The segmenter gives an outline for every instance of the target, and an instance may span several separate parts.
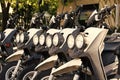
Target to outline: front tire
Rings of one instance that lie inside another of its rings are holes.
[[[12,75],[12,73],[14,70],[17,64],[17,62],[15,61],[13,62],[6,63],[6,64],[3,68],[1,73],[0,74],[0,80],[10,80]],[[15,79],[14,78],[14,80],[15,80]]]
[[[45,78],[49,78],[50,72],[51,74],[51,69],[47,70],[46,70],[39,73],[38,74],[35,78],[35,80],[48,80]]]
[[[20,73],[17,77],[17,80],[27,80],[23,78],[25,77],[25,76],[31,72],[32,75],[32,73],[35,74],[31,71],[34,71],[34,68],[37,66],[33,65],[29,65],[31,66],[26,66]]]
[[[4,77],[6,77],[6,74],[7,70],[11,68],[11,67],[16,65],[18,63],[16,62],[8,62],[10,63],[6,63],[6,64],[3,68],[1,73],[0,74],[0,80],[8,80]]]

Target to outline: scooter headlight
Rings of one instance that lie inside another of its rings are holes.
[[[45,41],[45,35],[43,34],[41,34],[39,38],[39,43],[40,45],[44,45]]]
[[[75,41],[74,36],[70,34],[67,39],[67,44],[70,49],[74,47],[75,43]]]
[[[84,39],[82,35],[81,34],[77,35],[77,36],[75,40],[75,43],[77,48],[80,49],[83,47],[84,43]]]
[[[34,35],[33,40],[33,44],[36,45],[38,44],[38,35],[36,35],[38,34]]]
[[[19,32],[16,36],[16,42],[19,43],[20,39],[20,37]]]
[[[20,38],[20,42],[23,43],[27,42],[28,38],[28,34],[25,32],[23,33],[21,33]]]
[[[53,45],[56,46],[57,46],[59,42],[59,38],[58,34],[55,34],[53,37]]]
[[[61,42],[62,44],[64,40],[63,35],[58,33],[59,34],[56,33],[53,37],[53,45],[56,46],[60,46],[61,44]]]
[[[47,34],[46,40],[46,44],[49,49],[52,45],[52,36],[48,35]]]
[[[24,41],[24,34],[23,32],[20,36],[20,42],[23,43]]]

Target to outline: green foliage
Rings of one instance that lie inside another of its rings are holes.
[[[30,6],[32,7],[32,13],[37,12],[41,11],[40,12],[46,11],[51,14],[56,14],[56,12],[58,5],[58,0],[42,0],[42,4],[38,5],[38,0],[18,0],[19,4],[18,10],[25,9],[27,9],[29,5]],[[11,4],[12,8],[14,8],[16,7],[16,0],[12,0],[12,4],[11,2],[12,6]]]
[[[56,12],[58,5],[58,0],[43,0],[41,5],[40,6],[40,12],[45,11],[49,12],[51,14],[56,14]]]
[[[75,0],[61,0],[61,3],[66,6],[70,3],[74,1]]]
[[[38,0],[0,0],[0,2],[5,2],[3,1],[10,3],[10,5],[13,9],[13,13],[17,11],[18,13],[21,17],[20,18],[22,19],[23,23],[26,23],[24,25],[28,27],[31,19],[33,15],[33,14],[37,12],[38,14],[38,12],[42,13],[43,11],[47,11],[49,13],[53,15],[54,13],[55,15],[57,10],[58,4],[58,0],[42,0],[42,4],[38,5]],[[4,16],[6,16],[5,14]]]

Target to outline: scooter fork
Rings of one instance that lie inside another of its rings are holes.
[[[14,79],[18,70],[20,65],[22,61],[21,59],[19,60],[18,60],[17,64],[12,74],[11,80],[12,79]]]
[[[73,76],[73,80],[79,80],[80,76],[78,73],[75,73],[74,78]]]
[[[54,66],[52,69],[48,80],[53,80],[54,76],[52,74],[53,70],[54,72],[56,68]]]
[[[35,71],[32,78],[30,79],[33,80],[34,80],[35,76],[36,77],[38,73],[38,71]]]

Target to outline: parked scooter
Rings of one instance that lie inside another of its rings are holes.
[[[14,46],[15,46],[14,43],[12,43],[15,35],[17,31],[16,29],[5,29],[5,31],[1,32],[1,38],[0,47],[1,45],[0,50],[0,57],[1,55],[0,59],[1,63],[0,61],[1,66],[0,67],[1,67],[1,71],[0,72],[2,71],[2,67],[3,67],[5,62],[5,58],[14,52],[14,48],[16,50]]]
[[[70,66],[66,68],[66,66],[65,66],[65,68],[63,66],[61,70],[57,70],[60,69],[62,67],[58,68],[55,71],[54,70],[52,74],[57,75],[57,73],[59,73],[59,71],[62,73],[64,73],[64,70],[63,70],[63,72],[61,71],[62,69],[67,69],[67,70],[65,70],[65,71],[68,71],[69,72],[70,71],[78,69],[79,67],[78,65],[81,65],[82,63],[81,59],[79,59],[79,57],[84,57],[85,54],[85,58],[87,54],[89,54],[90,52],[89,51],[90,49],[92,49],[91,51],[91,55],[93,55],[94,53],[92,53],[92,50],[94,52],[96,50],[96,55],[98,55],[98,52],[100,50],[101,51],[103,49],[103,47],[101,47],[102,44],[103,44],[103,41],[106,34],[107,32],[107,30],[106,29],[99,29],[99,28],[89,28],[85,30],[84,32],[79,34],[76,38],[79,38],[80,41],[81,43],[81,47],[80,50],[81,52],[79,54],[77,59],[74,59],[72,60],[72,64],[70,63],[69,65],[67,62],[65,65],[67,64],[67,66]],[[103,76],[103,74],[100,73],[103,73],[104,71],[103,71],[104,69],[101,68],[98,68],[98,67],[94,67],[94,69],[99,69],[99,71],[102,79],[99,80],[105,80],[103,79],[104,76]],[[99,65],[99,66],[103,66],[101,65],[103,63],[99,62],[99,60],[97,60],[97,59],[100,59],[98,58],[96,59],[97,62],[97,65]],[[93,44],[95,44],[94,46],[94,48],[93,47],[91,47]],[[86,47],[83,47],[83,45]],[[93,60],[91,59],[92,62]],[[94,33],[96,33],[95,35]],[[87,45],[85,46],[85,44]],[[100,46],[101,48],[99,48]],[[78,54],[77,52],[76,54]],[[99,45],[98,42],[99,42]],[[88,33],[86,34],[86,33]],[[95,43],[96,42],[96,44]],[[82,45],[82,44],[84,44]],[[79,46],[78,47],[79,48]],[[93,50],[93,49],[95,49]],[[74,53],[73,54],[74,55]],[[77,39],[76,39],[77,40]],[[102,40],[102,41],[101,40]],[[77,43],[76,43],[77,44]],[[97,45],[98,44],[98,45]],[[96,45],[96,46],[95,46]],[[98,50],[99,49],[99,50]],[[89,57],[88,57],[89,58]],[[71,61],[70,61],[71,62]],[[96,75],[96,74],[95,75]]]
[[[27,60],[22,58],[27,58],[29,57],[24,57],[28,54],[27,53],[29,54],[30,49],[32,49],[33,42],[32,39],[34,35],[38,32],[38,34],[41,29],[37,29],[31,28],[33,29],[29,29],[26,33],[25,31],[23,32],[18,33],[16,37],[17,46],[18,50],[12,54],[7,57],[6,62],[8,62],[6,66],[5,65],[4,70],[1,74],[1,79],[3,80],[7,80],[13,78],[11,79],[16,78],[17,72],[15,71],[20,70],[21,72],[22,68],[20,65],[22,62],[23,64],[22,60],[23,59],[23,62],[25,60]],[[25,52],[26,54],[23,53]],[[16,65],[17,63],[17,67]]]
[[[73,38],[75,42],[72,43],[76,46],[72,48],[70,46],[69,49],[70,47],[69,51],[69,55],[73,58],[76,58],[72,60],[56,69],[52,74],[55,75],[59,75],[61,74],[70,72],[75,71],[75,75],[73,79],[74,80],[78,80],[82,78],[82,76],[80,75],[82,71],[89,75],[93,76],[92,80],[96,79],[99,80],[107,80],[107,77],[111,75],[112,75],[112,73],[116,72],[118,62],[115,62],[115,58],[114,54],[115,54],[117,50],[118,52],[119,45],[115,45],[116,40],[112,42],[108,39],[108,43],[105,44],[106,45],[104,51],[103,50],[104,46],[103,44],[105,43],[103,42],[105,35],[102,35],[102,33],[99,34],[99,36],[95,36],[97,37],[92,40],[94,41],[90,40],[91,39],[97,34],[93,34],[95,32],[96,32],[93,28],[93,32],[91,32],[92,30],[90,32],[91,33],[87,32],[87,37],[85,33],[85,36],[84,34],[87,30],[89,31],[89,27],[82,35],[81,33],[74,38]],[[102,10],[101,11],[101,12],[96,15],[98,15],[100,16],[99,20],[103,20],[107,14],[108,13],[115,7],[115,5],[109,8],[106,8]],[[108,45],[111,45],[115,47],[113,48],[115,49],[109,48],[110,46],[108,48]],[[68,40],[68,47],[70,42],[71,42],[69,38]],[[103,25],[99,25],[101,26],[108,27],[108,26]],[[89,80],[88,78],[84,78],[85,80]],[[92,36],[90,37],[90,34],[92,34]],[[88,68],[86,67],[89,67],[89,70],[87,70]],[[101,54],[102,53],[102,56],[101,58]],[[103,29],[104,31],[106,30],[104,29]],[[89,39],[88,42],[87,39]],[[93,23],[92,20],[91,22]],[[72,36],[74,36],[73,34]],[[89,38],[87,38],[88,36]],[[113,35],[112,36],[113,38]],[[99,41],[100,40],[102,41]],[[92,44],[91,42],[92,41]],[[90,45],[89,43],[90,42]],[[103,54],[102,52],[103,51]],[[114,52],[111,52],[112,51]],[[110,58],[107,58],[108,57]]]
[[[15,20],[19,17],[17,13],[16,15],[11,15],[13,16],[9,18],[7,22],[7,26],[6,24],[7,29],[6,29],[2,32],[0,34],[1,38],[0,36],[0,69],[1,67],[0,72],[1,74],[2,70],[2,69],[5,64],[6,66],[5,58],[13,53],[13,52],[17,50],[16,43],[14,41],[15,37],[17,33],[18,32],[23,30],[19,28],[15,28],[17,26],[14,25],[18,22],[12,23],[13,22],[18,20]],[[10,28],[13,27],[14,27],[14,28]]]
[[[39,63],[49,57],[48,51],[48,47],[47,49],[45,41],[46,40],[46,36],[49,34],[51,34],[51,35],[55,33],[61,31],[58,29],[52,29],[54,28],[50,29],[46,32],[47,31],[43,31],[43,32],[39,37],[39,45],[38,43],[35,47],[35,52],[42,56],[40,59],[42,60],[37,62],[39,62]],[[33,66],[31,70],[30,67],[27,68],[22,71],[24,71],[28,70],[28,71],[23,77],[23,78],[18,77],[20,78],[18,79],[27,80],[29,79],[30,80],[35,71],[34,72],[35,65],[34,68]],[[61,17],[59,16],[55,17],[53,16],[50,21],[50,23],[49,27],[51,28],[52,27],[56,28],[59,24],[58,24]],[[42,74],[37,77],[38,78],[39,76],[39,79],[43,79],[47,77],[50,73],[50,70],[46,70],[48,71],[44,71],[39,74]],[[24,75],[22,73],[24,72],[19,73],[22,75]],[[60,19],[59,20],[58,20],[56,19]]]
[[[35,77],[37,77],[41,74],[37,75],[38,72],[43,72],[41,71],[47,70],[52,68],[52,69],[51,73],[56,67],[60,66],[58,65],[61,64],[63,61],[63,63],[69,60],[69,58],[63,53],[66,53],[67,49],[66,44],[66,40],[68,35],[75,31],[78,31],[79,33],[80,29],[72,28],[65,28],[68,27],[67,24],[71,23],[70,20],[69,22],[70,17],[73,17],[74,12],[70,14],[72,15],[70,16],[71,15],[67,16],[67,14],[65,14],[66,20],[65,24],[61,27],[63,27],[66,29],[62,29],[59,33],[56,33],[52,36],[48,35],[46,38],[46,44],[49,49],[49,54],[52,56],[50,57],[39,64],[35,69],[35,70],[39,71],[35,73],[32,79],[36,80],[39,80],[39,77],[38,79]],[[47,79],[51,79],[54,77],[51,75],[47,77],[45,78]],[[74,19],[73,21],[71,20],[73,22],[74,22]],[[72,22],[72,25],[74,24]],[[54,40],[54,41],[51,40],[55,39]],[[62,61],[62,62],[58,62],[61,61]],[[75,26],[73,26],[71,26],[73,27]],[[60,50],[59,48],[60,46]]]
[[[30,55],[34,55],[34,53],[32,52],[30,52],[32,48],[33,44],[33,43],[32,39],[35,34],[40,33],[41,30],[39,29],[32,28],[30,29],[26,32],[24,32],[19,35],[19,40],[20,42],[18,44],[18,50],[6,58],[6,62],[10,62],[4,67],[5,71],[3,75],[2,73],[2,80],[15,79],[18,72],[22,70],[23,66],[20,65],[22,64],[25,59],[26,61],[28,57],[29,58]],[[11,63],[14,63],[12,62],[17,62],[17,66],[16,63],[12,65]],[[11,64],[11,66],[7,66],[10,64]]]
[[[39,49],[37,45],[37,49],[36,50],[39,52],[38,54],[41,55],[41,57],[39,57],[41,61],[37,61],[40,62],[49,57],[48,50],[47,47],[41,45],[39,45]],[[28,73],[24,75],[23,80],[27,80],[28,79],[28,77],[32,77],[31,75],[34,74],[35,72],[33,71],[34,69],[32,71],[30,71]],[[50,29],[46,32],[46,34],[51,34],[51,35],[59,31],[58,29]],[[49,75],[48,74],[50,71],[47,71],[48,72],[47,75],[46,72],[41,72],[41,75],[39,76],[39,79],[42,79]],[[40,39],[43,36],[46,36],[42,34],[40,35]],[[51,43],[50,42],[48,44],[50,45]],[[41,43],[41,40],[40,40],[40,43]],[[34,68],[35,68],[35,65]],[[43,43],[43,41],[42,42]],[[33,73],[34,72],[34,73]],[[41,76],[42,75],[42,76]],[[30,79],[30,78],[29,78]]]
[[[18,51],[14,53],[8,57],[6,59],[7,63],[8,62],[18,61],[16,66],[15,64],[9,67],[8,66],[8,71],[6,68],[5,74],[1,74],[4,76],[5,76],[5,80],[8,79],[16,79],[16,76],[18,76],[18,74],[19,73],[24,70],[22,69],[30,66],[31,67],[37,64],[37,62],[39,62],[44,58],[40,58],[42,57],[42,55],[34,54],[37,52],[34,52],[34,48],[38,43],[38,36],[42,34],[41,33],[44,31],[41,29],[34,29],[32,28],[30,29],[26,32],[21,33],[16,36],[16,39],[18,43]],[[32,64],[29,63],[33,63],[31,62],[36,63],[32,65]],[[20,76],[20,74],[19,77],[17,77],[17,80]],[[15,71],[19,71],[20,72],[17,72]],[[43,27],[44,29],[46,28],[44,27]],[[13,72],[10,71],[14,70],[13,71]],[[2,80],[4,78],[3,76]],[[26,58],[28,59],[25,59]],[[7,73],[8,72],[10,73]],[[11,73],[13,74],[10,74]]]

